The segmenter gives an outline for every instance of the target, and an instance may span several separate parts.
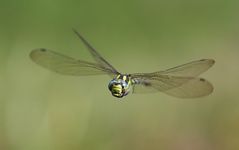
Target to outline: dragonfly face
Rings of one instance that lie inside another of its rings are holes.
[[[96,62],[91,62],[80,60],[67,56],[61,54],[48,49],[40,48],[33,50],[30,54],[30,56],[33,61],[41,66],[60,74],[65,75],[78,76],[101,75],[105,74],[115,77],[109,83],[108,87],[111,92],[113,96],[121,98],[127,95],[132,89],[133,93],[141,93],[158,92],[162,92],[175,97],[182,98],[193,98],[205,96],[209,95],[213,90],[212,84],[205,79],[199,77],[199,75],[208,70],[216,62],[212,59],[203,59],[191,62],[171,68],[166,70],[149,73],[143,73],[121,74],[92,47],[78,32],[74,30],[74,31],[87,48],[92,56]]]
[[[125,96],[130,92],[131,88],[131,82],[132,84],[130,77],[130,75],[124,75],[120,74],[118,75],[112,80],[110,82],[108,86],[109,90],[111,91],[112,95],[116,97],[121,98]]]

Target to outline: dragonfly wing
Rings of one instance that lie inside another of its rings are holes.
[[[61,54],[47,49],[34,49],[30,54],[31,59],[36,63],[48,69],[53,71],[64,75],[81,76],[91,75],[108,74],[113,74],[113,73],[110,69],[106,68],[103,67],[97,64],[88,62],[86,61],[77,60],[75,59]]]
[[[159,90],[158,90],[152,86],[147,86],[144,84],[134,84],[133,87],[133,92],[131,93],[138,94],[153,93],[159,92]]]
[[[203,78],[199,78],[197,77],[195,78],[190,80],[183,84],[178,87],[172,88],[168,90],[167,90],[163,92],[169,95],[181,98],[193,98],[206,96],[212,93],[213,92],[213,88],[212,84]]]
[[[209,69],[215,62],[214,60],[210,59],[203,59],[201,60],[193,61],[189,63],[185,64],[169,69],[152,73],[136,74],[132,74],[132,78],[135,82],[134,88],[133,91],[134,93],[138,93],[155,92],[160,91],[172,96],[183,98],[191,98],[205,96],[210,94],[213,90],[213,86],[206,80],[202,78],[196,77],[199,75]]]
[[[95,60],[97,62],[103,67],[108,69],[112,71],[110,72],[116,73],[114,74],[119,74],[119,72],[108,62],[95,50],[83,36],[78,32],[74,29],[73,30],[80,39],[84,44],[87,48]]]
[[[133,93],[144,93],[155,92],[159,91],[175,97],[184,98],[192,98],[205,96],[210,94],[213,90],[213,86],[206,80],[202,78],[196,77],[190,77],[170,76],[166,75],[152,76],[152,74],[140,74],[142,75],[136,74],[132,74],[132,79],[136,81],[133,88]]]
[[[213,59],[200,59],[202,60],[193,61],[189,63],[177,66],[173,68],[168,69],[163,71],[155,72],[155,74],[159,73],[160,74],[168,75],[181,76],[195,77],[208,70],[215,62]]]

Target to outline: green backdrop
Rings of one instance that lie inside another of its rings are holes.
[[[239,54],[239,1],[235,0],[125,0],[118,1],[110,0],[66,0],[42,0],[38,1],[30,0],[0,0],[0,150],[123,150],[183,150],[187,149],[202,150],[232,150],[239,149],[239,102],[238,98]],[[194,60],[205,58],[212,58],[216,60],[216,64],[206,73],[202,75],[213,83],[215,90],[210,96],[202,98],[185,100],[171,97],[162,93],[150,94],[129,95],[121,100],[111,96],[107,86],[111,79],[107,76],[73,77],[59,75],[38,66],[30,60],[29,54],[32,49],[43,47],[48,48],[79,59],[93,61],[84,46],[72,31],[75,27],[104,57],[123,73],[148,72],[162,70]]]

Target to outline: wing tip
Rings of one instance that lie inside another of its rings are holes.
[[[212,83],[207,80],[203,78],[199,78],[199,80],[203,83],[201,84],[205,84],[205,91],[200,94],[195,96],[189,97],[187,98],[201,98],[206,97],[212,94],[214,90],[214,85],[213,87]]]
[[[29,56],[32,60],[36,60],[36,59],[39,55],[37,54],[48,51],[44,48],[36,48],[38,49],[34,49],[30,52]]]
[[[78,31],[74,28],[72,26],[72,31],[77,34],[78,34]]]
[[[72,28],[72,30],[80,39],[84,40],[83,36],[74,28]]]
[[[213,59],[209,59],[209,60],[212,65],[215,64],[216,61]]]
[[[208,61],[211,65],[215,64],[215,60],[213,59],[202,59],[199,61]]]
[[[186,99],[202,98],[208,96],[213,93],[214,89],[213,85],[207,80],[203,78],[197,78],[197,80],[193,80],[188,82],[189,83],[183,84],[181,86],[167,90],[168,91],[162,91],[168,95],[179,98]],[[183,90],[178,92],[176,92],[174,91],[180,89]],[[186,86],[188,85],[192,85],[190,89]],[[195,90],[198,90],[198,92],[195,92]],[[182,89],[187,89],[185,90]],[[181,92],[183,91],[184,91],[185,92]]]

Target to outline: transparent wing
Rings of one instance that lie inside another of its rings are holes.
[[[161,91],[169,95],[181,98],[192,98],[205,96],[210,94],[213,90],[213,86],[206,80],[202,78],[196,77],[181,77],[175,76],[159,75],[161,76],[153,77],[148,77],[144,76],[140,77],[139,76],[134,78],[138,83],[139,84],[134,84],[133,91],[133,93],[144,93]]]
[[[181,76],[186,76],[195,77],[208,70],[215,62],[213,59],[203,59],[195,61],[194,61],[181,65],[168,69],[163,71],[155,72],[155,74],[159,73],[160,74],[168,75]]]
[[[213,86],[206,80],[202,78],[196,77],[200,74],[204,72],[210,68],[214,63],[214,60],[208,59],[202,59],[204,60],[195,61],[182,65],[163,71],[156,72],[152,73],[145,73],[139,74],[141,73],[131,74],[132,78],[135,82],[133,89],[133,93],[141,93],[156,92],[160,91],[165,93],[169,95],[181,98],[192,98],[205,96],[210,94],[213,90]]]
[[[114,74],[119,74],[119,72],[109,63],[95,50],[83,36],[78,32],[74,29],[73,30],[80,39],[84,44],[87,48],[95,60],[97,62],[103,67],[108,69],[112,71],[110,72],[116,73]]]
[[[65,75],[82,76],[90,75],[109,74],[113,74],[113,73],[110,69],[106,68],[103,67],[97,64],[75,59],[58,53],[50,50],[44,49],[34,49],[30,54],[30,58],[36,63],[48,69],[61,74]]]

